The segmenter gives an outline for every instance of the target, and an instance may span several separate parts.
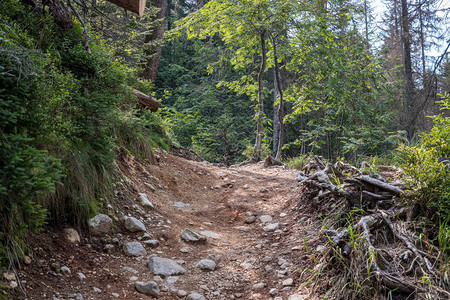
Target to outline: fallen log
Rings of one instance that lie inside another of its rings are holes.
[[[131,89],[131,90],[136,97],[137,97],[140,104],[150,110],[150,111],[155,112],[157,111],[160,105],[160,102],[156,99],[148,95],[143,93],[140,91],[135,89]]]

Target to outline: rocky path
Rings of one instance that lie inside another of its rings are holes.
[[[313,254],[306,248],[315,249],[319,243],[317,235],[319,223],[314,221],[314,216],[306,211],[301,202],[294,171],[278,167],[263,168],[262,164],[225,168],[186,160],[166,154],[160,154],[159,163],[154,165],[145,165],[131,158],[118,162],[123,175],[116,185],[116,201],[105,206],[106,215],[97,216],[91,223],[91,235],[79,237],[77,232],[69,228],[62,228],[60,232],[35,235],[31,242],[31,264],[23,266],[19,273],[21,292],[17,292],[18,298],[25,290],[29,299],[148,299],[155,297],[162,299],[268,299],[287,300],[309,299],[307,287],[299,285],[301,274],[314,267]]]

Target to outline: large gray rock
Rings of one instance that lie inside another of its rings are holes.
[[[165,258],[157,257],[153,257],[149,260],[148,265],[149,269],[152,274],[157,275],[164,277],[174,276],[178,275],[182,275],[186,273],[186,270],[175,262],[175,261]]]
[[[204,296],[200,294],[194,292],[194,293],[189,294],[186,299],[189,300],[206,300]]]
[[[182,232],[181,237],[185,242],[190,243],[204,243],[206,242],[206,238],[193,231],[189,229],[186,229]]]
[[[143,256],[147,255],[147,252],[140,242],[130,242],[124,245],[124,251],[126,255],[136,257]]]
[[[133,217],[125,217],[124,225],[126,229],[132,232],[146,231],[146,228],[144,224],[139,220]]]
[[[111,230],[112,224],[112,219],[107,215],[103,214],[99,214],[92,218],[88,221],[90,232],[93,235],[100,235],[106,233],[107,233]]]
[[[210,271],[214,271],[216,267],[216,263],[214,261],[207,259],[201,259],[196,265],[196,267],[202,270]]]
[[[138,280],[135,284],[135,287],[138,292],[156,297],[159,295],[160,291],[160,289],[157,283],[153,281],[143,282],[139,282]]]

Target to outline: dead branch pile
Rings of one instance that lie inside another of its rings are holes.
[[[405,193],[404,188],[399,181],[390,184],[380,174],[400,171],[392,167],[373,168],[365,162],[360,169],[339,161],[333,165],[324,163],[321,157],[315,155],[296,177],[300,185],[307,188],[317,206],[325,205],[327,201],[341,201],[346,204],[341,214],[336,213],[337,219],[327,218],[321,232],[326,240],[327,246],[319,263],[320,267],[315,268],[311,278],[320,278],[321,283],[328,276],[329,295],[333,295],[337,299],[362,299],[391,297],[395,295],[412,299],[450,299],[450,288],[447,275],[442,267],[443,253],[422,235],[415,234],[410,223],[406,221],[406,207],[400,205],[400,199]]]

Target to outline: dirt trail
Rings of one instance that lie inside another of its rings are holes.
[[[118,162],[124,178],[116,184],[118,199],[109,213],[116,216],[115,227],[111,234],[100,237],[82,237],[80,244],[72,245],[66,241],[62,232],[38,234],[31,239],[32,263],[18,271],[22,285],[29,299],[117,299],[148,299],[152,297],[137,292],[134,287],[136,281],[156,281],[161,289],[158,299],[181,299],[184,293],[196,292],[209,299],[310,299],[305,287],[299,287],[300,274],[309,268],[314,268],[313,256],[305,248],[305,238],[309,249],[315,249],[319,242],[317,235],[319,223],[314,221],[316,216],[304,209],[295,177],[295,171],[277,167],[264,168],[262,163],[238,167],[222,168],[209,164],[190,161],[164,153],[160,155],[159,164],[145,165],[131,157]],[[121,245],[140,240],[142,233],[131,233],[124,229],[121,220],[126,215],[136,217],[143,222],[152,238],[160,241],[157,248],[146,247],[147,257],[132,258],[125,255]],[[152,255],[171,259],[179,263],[187,271],[184,275],[162,279],[151,274],[146,264]],[[187,228],[207,236],[206,244],[188,244],[180,239],[180,234]],[[195,266],[202,259],[211,259],[218,265],[214,271],[203,271]],[[154,205],[154,209],[143,208],[137,200],[138,193],[145,193]],[[65,276],[58,271],[58,266],[68,266],[71,273]],[[109,254],[104,251],[105,244],[114,244],[116,250]],[[86,279],[79,279],[79,271],[85,275]]]

